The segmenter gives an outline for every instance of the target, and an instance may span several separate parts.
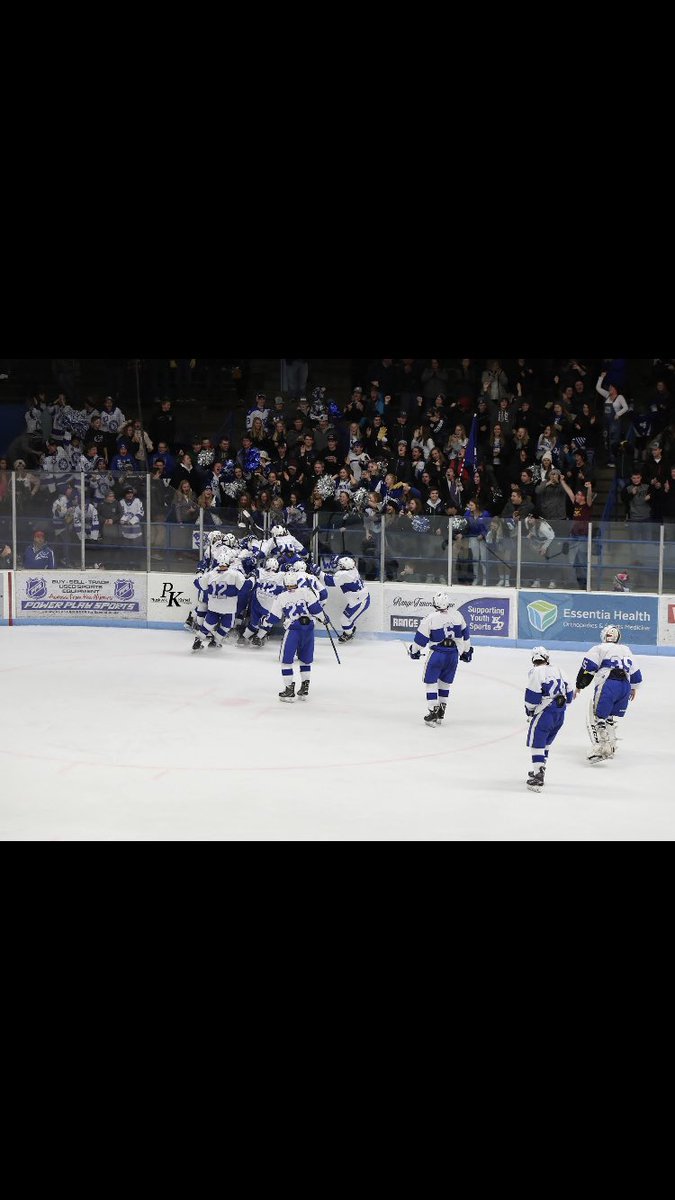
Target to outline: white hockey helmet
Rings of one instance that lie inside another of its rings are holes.
[[[303,574],[306,572],[305,563],[301,560],[297,560],[289,565],[288,570],[289,573]]]
[[[229,548],[221,547],[216,550],[214,557],[218,567],[229,567],[235,559],[235,555]]]
[[[285,574],[283,579],[284,585],[287,589],[298,589],[298,576],[296,572],[288,571]]]
[[[353,558],[349,556],[343,556],[338,559],[337,566],[339,570],[349,571],[355,569],[356,564]]]
[[[602,642],[616,643],[620,642],[621,634],[619,627],[612,625],[608,625],[601,630],[600,638]]]
[[[549,657],[549,653],[545,647],[541,646],[537,646],[532,651],[532,664],[542,661],[548,664],[550,660]]]
[[[236,549],[239,544],[238,540],[233,533],[227,533],[225,534],[221,534],[222,542],[223,545],[231,549]]]
[[[432,603],[435,609],[439,611],[445,611],[451,607],[451,598],[447,592],[440,591],[434,595]]]
[[[281,537],[286,536],[288,532],[285,526],[277,524],[272,527],[270,532],[272,537]]]
[[[223,534],[218,530],[214,530],[207,535],[208,544],[212,547],[219,545],[223,542]]]
[[[266,559],[265,564],[265,569],[272,572],[279,572],[279,562],[278,558],[272,556]]]

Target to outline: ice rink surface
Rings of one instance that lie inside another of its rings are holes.
[[[551,753],[544,790],[530,795],[525,783],[530,765],[523,700],[530,650],[476,647],[472,664],[460,664],[443,726],[428,729],[422,721],[427,710],[421,665],[405,658],[403,642],[358,638],[340,650],[340,667],[325,637],[318,640],[309,702],[281,703],[278,640],[260,651],[226,648],[192,655],[190,634],[168,631],[24,626],[0,629],[0,676],[4,698],[0,747],[0,840],[181,840],[354,841],[671,840],[675,835],[673,700],[675,658],[635,655],[646,679],[620,728],[615,760],[591,767],[585,721],[590,689],[574,702]],[[552,651],[552,657],[573,685],[582,654]]]

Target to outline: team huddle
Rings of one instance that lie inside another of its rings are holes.
[[[332,624],[324,609],[331,587],[341,592],[345,602],[338,641],[345,644],[354,638],[356,622],[370,606],[370,594],[359,574],[354,560],[346,555],[333,558],[327,571],[310,561],[306,548],[283,526],[277,524],[263,540],[248,535],[242,539],[215,531],[209,535],[204,555],[198,566],[195,582],[199,600],[185,625],[195,633],[192,650],[220,649],[231,633],[237,632],[237,646],[260,650],[274,626],[283,626],[281,657],[283,690],[278,697],[285,702],[309,698],[309,681],[314,655],[315,627],[320,624],[330,632]],[[301,685],[295,694],[294,661],[298,660]]]

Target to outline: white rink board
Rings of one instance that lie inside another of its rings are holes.
[[[192,574],[179,574],[169,571],[161,573],[156,572],[148,575],[147,617],[149,622],[160,622],[168,624],[182,625],[197,599],[197,593],[194,583],[196,571]]]
[[[669,646],[675,645],[675,596],[672,595],[664,596],[659,599],[659,619],[658,644]]]
[[[15,613],[17,621],[94,621],[107,623],[147,621],[147,575],[139,573],[121,573],[57,571],[18,572],[14,573],[15,589]]]

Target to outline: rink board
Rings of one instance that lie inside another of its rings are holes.
[[[474,639],[496,645],[549,643],[560,646],[587,645],[606,623],[620,624],[625,642],[634,646],[675,649],[675,596],[525,590],[416,584],[376,583],[368,583],[371,600],[370,609],[357,621],[359,634],[380,637],[406,637],[414,633],[423,618],[432,610],[434,594],[443,589],[467,621]],[[11,617],[14,623],[105,625],[123,624],[138,627],[180,629],[197,598],[193,573],[56,572],[0,572],[0,620],[6,625]],[[343,610],[348,601],[337,589],[330,589],[326,610],[335,627],[341,628]]]

